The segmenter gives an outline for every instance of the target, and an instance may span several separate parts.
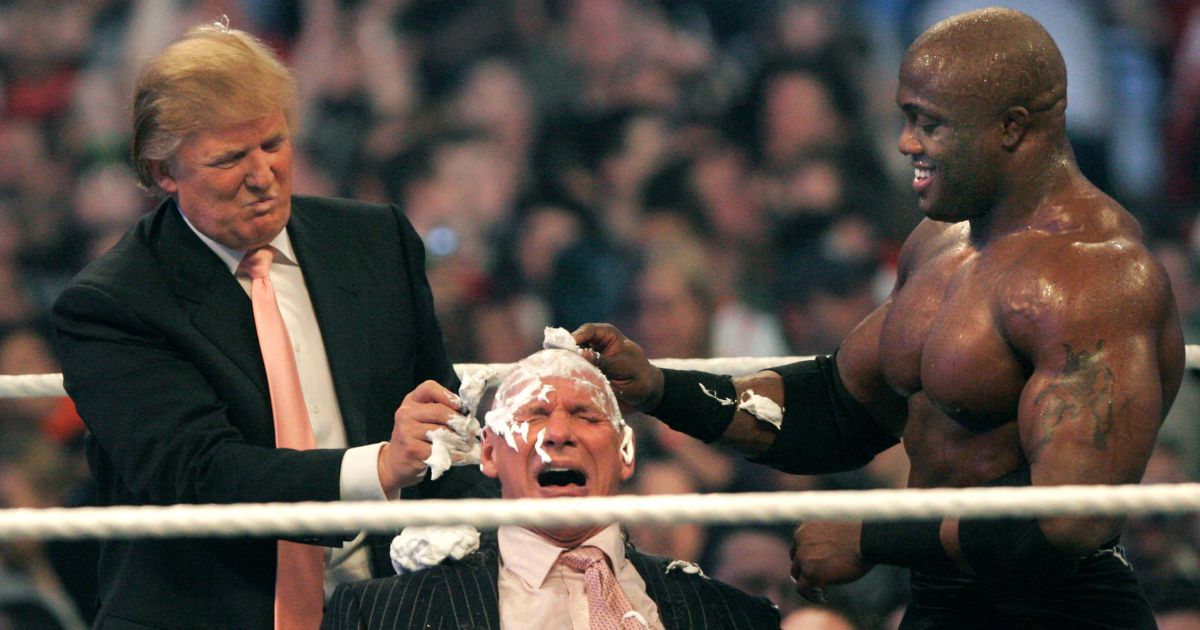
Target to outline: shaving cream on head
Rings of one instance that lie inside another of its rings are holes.
[[[557,327],[545,327],[544,334],[543,349],[559,349],[570,350],[579,353],[580,349],[569,332],[563,328]]]
[[[502,381],[497,389],[491,409],[485,415],[485,427],[497,435],[503,436],[510,447],[517,448],[513,435],[519,432],[528,444],[528,424],[515,421],[515,414],[526,405],[535,400],[547,401],[554,388],[543,380],[550,377],[570,379],[584,387],[590,388],[596,404],[610,418],[615,429],[622,434],[623,443],[633,438],[625,435],[626,426],[615,395],[603,373],[583,357],[569,332],[564,329],[547,327],[545,331],[544,349],[518,362],[514,368]]]
[[[520,361],[499,386],[492,407],[485,416],[485,426],[498,435],[506,435],[511,431],[515,413],[534,400],[546,401],[553,388],[542,380],[553,377],[573,380],[582,386],[591,389],[597,406],[607,415],[618,430],[625,425],[615,396],[607,380],[598,369],[575,352],[559,349],[549,349],[540,351]]]

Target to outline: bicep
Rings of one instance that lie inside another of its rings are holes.
[[[1045,349],[1022,393],[1018,412],[1022,447],[1031,467],[1033,484],[1038,485],[1135,483],[1139,481],[1155,440],[1163,411],[1163,402],[1156,341],[1148,331],[1112,330],[1058,341]]]
[[[837,354],[838,371],[847,391],[892,433],[899,435],[902,431],[907,412],[907,400],[888,385],[884,377],[881,347],[881,337],[884,321],[891,308],[892,300],[888,298],[859,324],[840,345]]]
[[[1126,241],[1115,240],[1099,244],[1071,244],[1029,281],[1017,282],[1000,295],[1004,304],[1024,305],[1005,312],[1002,325],[1009,340],[1030,363],[1032,373],[1020,395],[1019,414],[1021,445],[1030,465],[1034,485],[1137,483],[1140,479],[1183,363],[1177,313],[1165,271],[1144,248]]]

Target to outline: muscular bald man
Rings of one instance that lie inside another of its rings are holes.
[[[623,401],[705,441],[719,441],[764,464],[803,475],[856,468],[900,440],[912,461],[909,485],[917,488],[1001,485],[1124,484],[1139,482],[1164,416],[1177,392],[1184,363],[1182,336],[1166,274],[1144,245],[1137,220],[1080,174],[1065,132],[1066,68],[1055,42],[1040,24],[1021,12],[993,8],[962,14],[936,24],[917,39],[904,56],[896,100],[905,117],[898,149],[913,162],[912,187],[925,218],[903,244],[896,285],[887,300],[844,340],[835,354],[738,378],[656,369],[637,345],[611,326],[586,324],[574,333],[578,343],[595,348],[597,365],[608,374]],[[1017,519],[943,519],[906,523],[806,522],[796,529],[792,571],[802,595],[818,599],[824,586],[857,580],[878,562],[913,568],[911,601],[902,628],[1154,628],[1149,607],[1118,543],[1121,518],[1044,517]],[[748,391],[770,398],[785,409],[779,429],[733,403]]]

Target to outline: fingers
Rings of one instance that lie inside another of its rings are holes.
[[[808,601],[821,604],[827,604],[827,596],[824,588],[814,585],[805,579],[797,580],[796,587],[797,592]]]
[[[458,395],[435,381],[427,380],[419,385],[405,397],[402,406],[412,403],[433,403],[443,405],[455,411],[461,411],[462,402]]]
[[[797,525],[793,532],[793,539],[789,553],[792,560],[790,574],[797,592],[808,601],[823,604],[827,603],[825,590],[822,583],[814,576],[805,574],[803,561],[799,556],[799,542],[803,523]]]
[[[620,343],[623,338],[622,334],[615,326],[605,323],[585,323],[576,329],[572,334],[576,344],[585,350],[585,357],[594,362],[598,360],[604,355],[614,352],[620,348]]]
[[[791,578],[795,584],[795,588],[798,593],[807,600],[816,603],[826,604],[827,600],[825,590],[819,581],[813,576],[805,575],[801,561],[795,557],[795,547],[793,544],[793,560],[791,568]]]
[[[461,417],[460,411],[462,402],[456,394],[434,381],[425,381],[407,395],[395,413],[391,439],[386,446],[386,454],[381,453],[381,465],[380,478],[385,484],[385,492],[389,484],[395,487],[406,487],[421,481],[427,473],[429,461],[433,452],[431,432],[443,428],[454,431],[450,424],[451,420]]]

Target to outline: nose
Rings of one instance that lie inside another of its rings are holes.
[[[262,190],[269,188],[274,181],[274,173],[270,155],[260,150],[256,150],[249,154],[246,161],[247,167],[245,178],[245,183],[248,188]]]
[[[916,138],[913,132],[913,125],[907,122],[902,129],[899,137],[898,148],[899,152],[906,156],[910,156],[922,153],[923,149],[920,143]]]
[[[568,413],[561,409],[553,412],[548,418],[544,426],[545,433],[542,444],[547,447],[551,446],[562,447],[575,444],[574,427],[574,418]]]

